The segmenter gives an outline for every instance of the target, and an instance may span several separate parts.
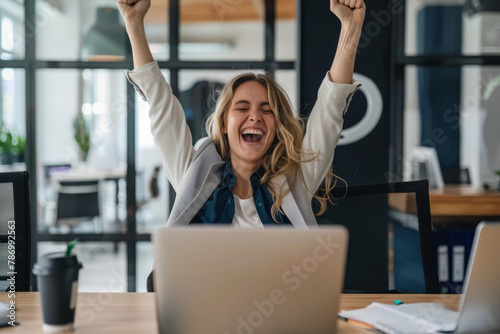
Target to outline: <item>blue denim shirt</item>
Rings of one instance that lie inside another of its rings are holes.
[[[232,171],[229,159],[226,163],[221,183],[212,194],[204,205],[192,221],[191,223],[218,224],[232,224],[233,219],[235,212],[234,196],[231,190],[235,183],[236,178]],[[261,166],[257,171],[253,173],[250,179],[253,191],[253,196],[258,215],[264,225],[292,225],[288,218],[284,215],[278,212],[277,222],[273,220],[271,213],[271,208],[274,202],[271,194],[266,184],[260,184],[260,181],[265,171]]]

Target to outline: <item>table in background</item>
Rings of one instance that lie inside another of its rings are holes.
[[[125,178],[127,173],[126,169],[98,169],[87,166],[83,168],[72,168],[68,170],[59,172],[54,172],[50,174],[50,180],[53,182],[57,182],[66,181],[71,182],[94,181],[113,181],[115,185],[115,218],[117,222],[119,219],[119,214],[118,210],[119,202],[119,180]]]
[[[481,187],[475,187],[467,185],[445,185],[444,189],[429,189],[429,195],[430,207],[433,224],[437,226],[445,225],[444,226],[453,228],[465,227],[474,228],[481,220],[494,220],[500,218],[500,192],[496,190],[486,190]],[[396,210],[407,213],[416,214],[416,203],[414,194],[391,194],[389,198],[389,205]]]
[[[26,165],[23,161],[22,163],[4,164],[0,164],[0,173],[9,172],[15,172],[26,171],[27,169]]]
[[[77,301],[76,326],[75,333],[90,333],[94,334],[105,333],[157,333],[158,329],[156,319],[154,294],[150,293],[79,293]],[[387,294],[342,294],[339,309],[348,310],[366,307],[374,301],[385,303],[392,303],[395,298],[407,303],[414,302],[437,302],[443,304],[451,309],[456,310],[460,295],[409,295],[399,294],[395,295]],[[16,327],[0,329],[2,333],[27,333],[31,334],[44,333],[42,329],[42,316],[40,307],[39,292],[17,292],[16,297],[16,319],[20,324]],[[363,330],[348,324],[342,320],[338,320],[338,333],[368,333]],[[9,302],[7,293],[0,293],[0,301]]]
[[[50,174],[51,180],[64,181],[77,181],[100,180],[113,180],[127,177],[126,176],[126,169],[98,169],[90,167],[82,168],[73,168],[66,171],[58,172],[54,172]]]

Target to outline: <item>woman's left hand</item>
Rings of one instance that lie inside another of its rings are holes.
[[[363,0],[330,0],[330,10],[338,17],[342,24],[348,24],[352,23],[361,28],[365,16],[366,8]]]

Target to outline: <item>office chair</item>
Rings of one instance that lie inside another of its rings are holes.
[[[99,201],[99,180],[89,180],[87,181],[59,181],[57,188],[58,195],[57,202],[57,211],[56,226],[59,226],[59,220],[66,218],[87,218],[91,219],[100,216]]]
[[[198,81],[189,89],[180,93],[179,95],[179,99],[185,111],[186,117],[186,121],[190,129],[193,139],[193,143],[197,142],[200,138],[207,136],[205,129],[206,116],[213,110],[215,109],[215,98],[213,98],[213,94],[222,88],[224,84],[212,81]]]
[[[30,214],[29,189],[28,185],[29,173],[25,172],[18,172],[0,173],[0,291],[11,291],[9,280],[12,275],[15,275],[15,290],[20,291],[29,291],[30,287],[31,269],[32,265],[31,260],[31,233]],[[14,259],[8,257],[13,255]]]
[[[333,188],[332,195],[337,198],[337,205],[333,206],[325,215],[318,219],[318,224],[340,223],[332,213],[343,209],[346,198],[373,195],[385,195],[393,193],[415,193],[416,201],[420,249],[426,293],[440,293],[436,263],[434,256],[432,237],[432,229],[427,179],[422,181],[402,182],[385,184],[339,187]],[[363,242],[356,244],[352,237],[354,231],[347,224],[350,234],[348,261],[346,271],[346,284],[353,277],[360,277],[363,285],[368,280],[373,280],[377,274],[373,272],[373,268],[377,268],[375,271],[383,271],[387,274],[387,258],[388,254],[387,239],[383,239],[387,248],[381,247],[382,251],[378,251],[371,248],[367,251],[381,258],[385,256],[385,261],[377,262],[369,259],[360,265],[353,265],[353,260],[349,258],[353,248],[363,249]],[[388,207],[387,196],[382,201],[370,199],[372,203],[368,203],[364,208],[375,214],[373,218],[377,221],[377,213],[382,213],[388,220],[389,216],[387,212]],[[396,292],[387,290],[388,279],[382,279],[383,288],[380,284],[375,284],[375,289],[368,285],[368,289],[344,289],[344,292]],[[153,272],[151,272],[147,279],[147,292],[154,292]],[[374,223],[374,230],[379,229],[378,234],[387,236],[387,230],[382,230]],[[355,212],[348,207],[347,213],[350,217],[349,221],[356,220],[352,216]],[[375,233],[370,232],[368,238],[373,237]],[[360,266],[364,272],[359,273]],[[358,212],[363,208],[357,207]]]
[[[326,219],[335,223],[343,224],[348,228],[350,233],[348,259],[345,283],[345,292],[391,292],[388,288],[388,229],[390,217],[388,206],[388,194],[401,193],[414,193],[416,199],[418,239],[417,247],[420,247],[420,253],[425,289],[425,293],[440,293],[436,262],[432,237],[432,226],[428,191],[429,185],[427,180],[368,185],[358,185],[334,188],[332,194],[336,198],[335,205],[330,206],[324,217],[317,219],[320,224]],[[367,210],[370,217],[368,223],[356,221],[356,216],[362,213],[363,209]],[[368,200],[361,202],[357,199],[361,196],[371,196]],[[376,197],[370,195],[382,195]],[[396,290],[398,285],[396,280]]]
[[[162,166],[155,166],[153,172],[153,173],[149,181],[148,190],[149,188],[149,195],[150,197],[146,199],[146,198],[137,202],[137,209],[141,208],[149,202],[154,199],[159,197],[160,193],[158,180],[161,167]]]

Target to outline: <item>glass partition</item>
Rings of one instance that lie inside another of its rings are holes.
[[[26,170],[25,161],[26,128],[25,109],[25,69],[4,68],[0,70],[0,168],[1,171],[5,171]]]
[[[125,200],[126,152],[126,81],[121,70],[107,70],[46,69],[37,71],[36,80],[41,83],[37,92],[37,128],[38,176],[39,232],[59,233],[67,231],[93,233],[111,232],[116,233],[124,232],[124,220],[126,216]]]
[[[500,118],[496,112],[499,101],[500,71],[499,66],[464,66],[460,68],[451,68],[441,67],[429,68],[413,66],[406,66],[406,74],[404,148],[404,156],[401,160],[405,179],[409,181],[414,173],[414,162],[416,158],[413,154],[417,146],[426,146],[436,150],[444,182],[456,184],[464,183],[480,186],[486,185],[495,188],[499,179],[493,172],[500,169],[500,149],[497,130],[500,126]],[[439,100],[433,97],[440,96]]]
[[[106,2],[94,0],[84,1],[50,1],[36,0],[36,11],[37,21],[35,25],[36,31],[36,56],[38,60],[93,61],[124,61],[129,43],[127,38],[124,24],[115,2]],[[146,25],[146,34],[151,40],[153,52],[158,55],[158,60],[165,59],[164,54],[154,46],[159,43],[165,43],[166,39],[165,35],[157,36],[155,28],[147,20]]]

